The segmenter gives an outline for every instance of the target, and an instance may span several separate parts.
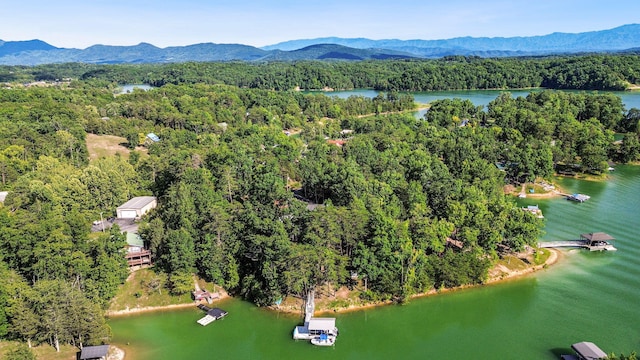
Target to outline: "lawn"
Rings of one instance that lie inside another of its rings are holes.
[[[125,138],[111,135],[103,135],[87,134],[86,141],[87,147],[89,154],[89,159],[93,160],[105,157],[115,156],[118,153],[126,159],[128,159],[131,150],[126,147],[127,141]],[[147,154],[147,149],[143,147],[137,147],[136,150],[143,154]]]

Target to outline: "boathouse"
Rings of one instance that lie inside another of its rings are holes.
[[[220,319],[226,316],[228,312],[222,309],[218,308],[209,308],[206,306],[201,304],[197,307],[207,313],[204,317],[197,321],[198,324],[205,326],[216,320]]]
[[[575,355],[563,355],[560,357],[564,360],[593,360],[606,359],[608,358],[607,354],[596,345],[591,342],[582,342],[571,345],[571,348],[575,351]]]
[[[320,318],[313,317],[309,320],[308,327],[309,332],[312,336],[316,335],[327,334],[335,334],[336,331],[335,318]]]
[[[578,202],[583,202],[590,199],[590,196],[583,194],[572,194],[566,197],[568,198],[566,199]]]
[[[591,232],[593,233],[583,234],[580,235],[581,239],[585,242],[587,247],[592,251],[611,250],[615,250],[614,246],[609,242],[614,240],[613,237],[603,232]]]
[[[82,348],[79,359],[82,360],[104,360],[107,358],[109,347],[109,345],[100,345],[98,346],[86,346]]]

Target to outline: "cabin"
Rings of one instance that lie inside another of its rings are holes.
[[[106,360],[108,355],[109,345],[101,345],[97,346],[86,346],[82,348],[79,358],[81,360]]]
[[[144,142],[145,145],[148,146],[152,144],[156,143],[160,141],[160,139],[157,135],[153,133],[150,133],[146,135]]]
[[[606,359],[608,358],[607,354],[596,345],[591,342],[581,342],[571,345],[571,348],[575,351],[575,355],[562,355],[561,358],[563,360],[593,360]]]
[[[151,250],[145,249],[143,240],[137,233],[133,233],[127,232],[126,235],[127,247],[125,257],[129,266],[129,267],[138,266],[148,266],[152,265],[152,259]]]
[[[142,196],[140,197],[135,197],[131,199],[122,205],[117,208],[117,219],[138,219],[146,213],[152,209],[157,207],[157,198],[153,196]]]
[[[616,250],[611,243],[614,239],[613,237],[603,232],[593,232],[586,234],[581,234],[580,239],[585,242],[585,246],[591,251]]]

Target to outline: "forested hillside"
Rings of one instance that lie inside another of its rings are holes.
[[[640,60],[636,54],[611,55],[594,54],[581,56],[488,59],[476,57],[451,56],[436,60],[388,60],[384,61],[334,62],[309,61],[252,63],[248,62],[233,62],[130,65],[126,66],[112,65],[70,64],[46,65],[32,67],[0,66],[0,81],[17,81],[50,80],[69,78],[98,79],[120,83],[143,83],[157,86],[189,83],[226,84],[240,87],[283,91],[298,89],[340,89],[371,88],[383,91],[412,91],[537,88],[588,90],[624,90],[631,84],[638,84],[640,80]]]
[[[367,81],[395,76],[404,80],[423,63],[391,62],[381,65],[363,63],[360,68],[339,64],[244,65],[240,64],[190,64],[174,67],[91,67],[73,64],[48,68],[14,69],[11,77],[42,71],[52,77],[82,70],[81,79],[44,88],[12,86],[0,90],[0,190],[10,192],[0,210],[0,337],[40,343],[98,344],[109,338],[102,311],[129,273],[122,253],[125,240],[117,227],[108,232],[90,233],[92,219],[114,215],[116,207],[133,196],[152,194],[159,198],[159,207],[141,221],[141,236],[155,255],[156,269],[169,275],[168,291],[179,294],[191,291],[194,273],[260,305],[268,305],[286,295],[301,295],[317,285],[353,285],[352,272],[368,282],[364,298],[402,300],[418,292],[485,282],[488,268],[501,254],[536,245],[542,222],[502,193],[504,184],[551,176],[557,164],[596,174],[606,171],[606,160],[638,161],[638,109],[625,110],[617,97],[611,95],[546,91],[515,99],[506,92],[491,103],[486,111],[460,99],[435,101],[423,120],[404,112],[416,108],[411,95],[392,92],[371,99],[360,97],[341,98],[256,88],[289,88],[314,79],[313,87],[330,86],[330,72],[339,69]],[[157,134],[161,140],[148,146],[148,154],[133,150],[127,160],[120,155],[89,161],[86,140],[87,133],[126,137],[132,150],[149,131]],[[120,95],[114,94],[115,82],[161,76],[157,88]],[[258,86],[214,84],[247,70],[245,76],[271,85]],[[463,68],[480,60],[451,58],[452,63]],[[613,131],[625,133],[623,143],[614,143]],[[499,162],[507,165],[504,173],[495,166]],[[587,75],[587,82],[600,81]]]

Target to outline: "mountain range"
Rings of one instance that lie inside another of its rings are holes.
[[[577,33],[554,33],[542,36],[518,37],[462,37],[443,40],[374,40],[363,38],[345,38],[331,37],[288,41],[260,48],[239,44],[220,44],[208,43],[162,48],[146,43],[130,46],[93,45],[85,49],[59,48],[40,40],[18,41],[0,41],[0,65],[34,65],[52,63],[75,62],[106,64],[129,63],[164,63],[194,61],[283,61],[310,60],[335,60],[352,61],[378,59],[427,58],[437,58],[454,55],[489,57],[524,56],[594,52],[614,52],[640,48],[640,24],[630,24],[606,30]]]

